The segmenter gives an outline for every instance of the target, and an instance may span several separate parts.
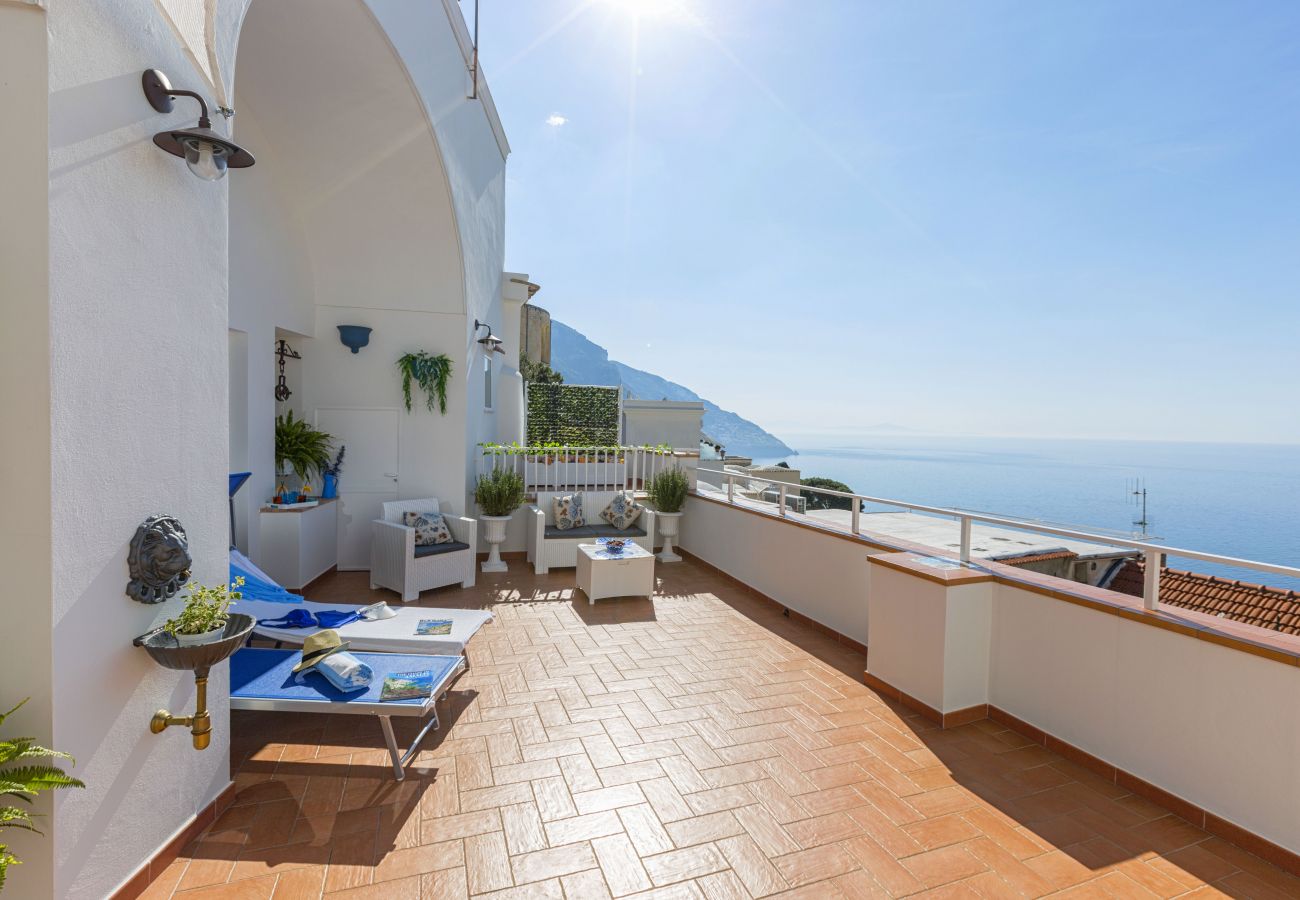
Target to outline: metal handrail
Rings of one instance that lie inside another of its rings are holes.
[[[809,486],[800,484],[798,491],[852,500],[852,533],[860,533],[860,506],[865,502],[958,519],[961,528],[960,561],[969,563],[971,558],[971,525],[977,522],[1038,534],[1045,534],[1109,546],[1115,546],[1142,552],[1145,563],[1144,607],[1154,609],[1158,600],[1161,559],[1165,554],[1290,577],[1300,578],[1300,568],[1239,558],[1144,541],[1102,535],[1082,530],[1032,523],[1019,519],[867,495]],[[735,479],[772,482],[759,476],[701,467],[696,470],[701,474],[711,473],[725,477],[728,502],[735,504]],[[784,502],[786,490],[782,488],[780,518],[787,515]]]

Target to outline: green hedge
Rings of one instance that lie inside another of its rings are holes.
[[[807,501],[806,505],[808,509],[835,509],[852,510],[852,502],[851,498],[830,496],[813,493],[806,493]],[[853,492],[850,486],[840,481],[828,478],[815,476],[800,479],[800,484],[804,486],[833,490],[849,493]]]
[[[528,385],[527,404],[527,442],[532,445],[558,444],[572,446],[604,446],[617,444],[619,437],[619,387],[551,384],[532,382]]]

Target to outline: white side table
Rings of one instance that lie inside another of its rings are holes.
[[[261,568],[279,584],[289,590],[300,590],[317,578],[338,565],[338,503],[333,499],[321,499],[317,506],[286,509],[262,507],[259,519],[261,543],[259,553]]]
[[[654,592],[654,555],[629,540],[620,554],[611,554],[602,543],[580,544],[576,560],[576,575],[578,587],[585,592],[591,605],[598,599],[613,597],[636,596],[652,597]]]

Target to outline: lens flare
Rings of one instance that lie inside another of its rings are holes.
[[[600,5],[616,10],[635,19],[647,19],[680,18],[686,17],[688,13],[685,0],[599,0]]]

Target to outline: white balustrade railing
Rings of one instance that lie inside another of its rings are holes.
[[[483,444],[479,468],[480,475],[502,468],[511,469],[523,478],[526,492],[551,491],[601,491],[624,490],[644,491],[654,477],[666,468],[681,464],[680,454],[668,447],[639,447],[569,446],[537,447]]]
[[[1159,597],[1161,569],[1167,556],[1173,556],[1300,579],[1300,568],[1175,547],[1113,535],[1039,522],[945,507],[939,507],[803,485],[790,485],[731,467],[713,468],[702,464],[697,469],[699,492],[726,498],[727,503],[774,506],[773,515],[784,517],[789,515],[788,494],[792,487],[802,495],[819,495],[850,500],[852,534],[860,534],[862,505],[868,503],[954,519],[960,523],[960,562],[969,563],[971,559],[972,524],[979,523],[1132,550],[1141,553],[1144,561],[1144,607],[1155,610]],[[780,492],[776,503],[764,500],[763,495],[774,490]],[[812,519],[815,524],[833,528],[830,523]]]

